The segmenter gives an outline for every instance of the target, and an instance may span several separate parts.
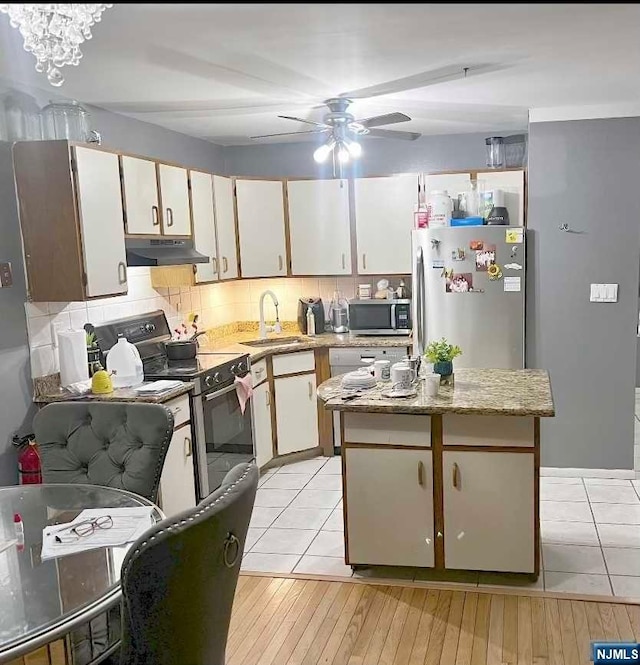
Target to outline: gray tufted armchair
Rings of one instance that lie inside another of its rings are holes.
[[[172,435],[174,420],[170,409],[157,404],[110,402],[64,402],[50,404],[42,409],[34,418],[34,432],[42,460],[43,481],[49,483],[84,483],[125,489],[152,500],[156,500],[162,467]]]

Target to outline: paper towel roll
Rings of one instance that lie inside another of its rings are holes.
[[[88,362],[86,344],[86,334],[84,330],[69,330],[58,332],[58,339],[61,385],[64,387],[76,382],[88,380]]]

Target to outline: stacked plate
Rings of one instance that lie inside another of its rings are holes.
[[[363,368],[346,374],[344,376],[341,383],[342,388],[348,390],[356,390],[372,388],[376,386],[376,381],[372,374],[368,370]]]

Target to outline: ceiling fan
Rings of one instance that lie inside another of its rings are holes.
[[[291,116],[277,116],[281,118],[311,125],[317,128],[304,131],[252,136],[251,139],[268,138],[276,136],[304,135],[313,134],[319,135],[328,134],[327,141],[314,152],[314,159],[318,162],[324,162],[332,151],[336,149],[339,162],[346,162],[351,158],[358,158],[361,153],[361,147],[357,140],[361,136],[367,135],[384,138],[392,138],[404,140],[417,140],[422,134],[415,132],[399,131],[376,128],[380,126],[411,121],[410,117],[400,112],[390,113],[362,119],[357,119],[346,110],[353,101],[345,97],[329,98],[324,102],[330,111],[324,115],[322,123]]]
[[[365,136],[413,141],[420,137],[421,133],[378,128],[385,125],[394,124],[410,121],[410,117],[404,113],[396,112],[361,119],[357,119],[347,110],[353,100],[385,95],[467,77],[468,75],[495,71],[498,67],[490,65],[480,65],[473,67],[449,66],[358,90],[342,93],[323,102],[329,110],[320,122],[293,116],[278,115],[280,118],[311,125],[316,128],[303,131],[289,132],[252,136],[251,139],[258,139],[298,135],[327,135],[327,141],[316,149],[313,156],[316,162],[323,163],[331,153],[341,163],[346,163],[352,158],[357,159],[363,153],[358,138]]]

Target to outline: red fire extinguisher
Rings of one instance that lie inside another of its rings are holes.
[[[42,479],[41,460],[37,444],[31,435],[23,437],[13,437],[13,443],[19,448],[18,458],[19,485],[32,484],[38,484],[42,483]]]

